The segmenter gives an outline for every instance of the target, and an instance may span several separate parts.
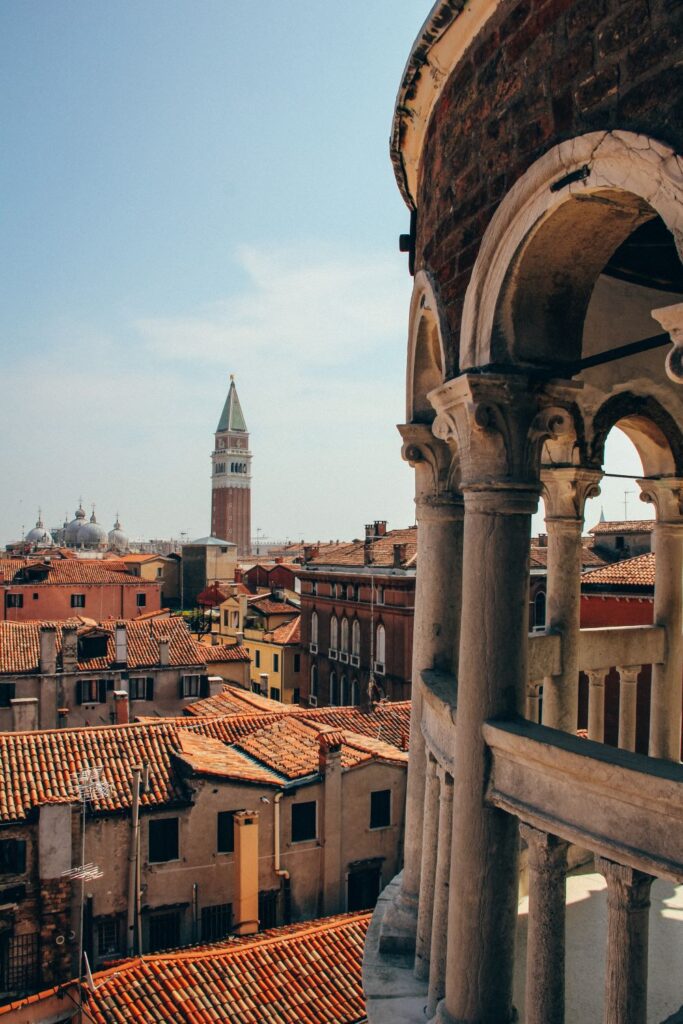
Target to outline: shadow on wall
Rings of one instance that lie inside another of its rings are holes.
[[[567,881],[566,981],[566,1024],[581,1024],[602,1019],[607,923],[606,883],[600,874],[571,875]],[[652,887],[649,941],[648,1024],[683,1024],[682,987],[680,965],[683,960],[683,886],[676,886],[664,880],[656,880]],[[514,992],[514,1003],[518,1010],[520,1023],[525,1021],[524,984],[526,965],[526,939],[528,900],[523,898],[519,907]]]

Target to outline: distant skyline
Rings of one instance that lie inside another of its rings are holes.
[[[235,375],[254,453],[253,528],[269,538],[356,538],[373,519],[387,519],[391,529],[414,522],[413,473],[400,459],[400,439],[394,425],[404,420],[406,331],[411,281],[397,242],[409,219],[393,178],[387,145],[395,95],[410,47],[432,4],[405,0],[355,0],[323,10],[315,0],[254,5],[243,0],[163,0],[34,4],[10,0],[0,8],[3,231],[0,322],[3,374],[0,543],[6,544],[34,525],[39,505],[48,527],[72,517],[80,496],[109,530],[117,510],[131,538],[208,534],[210,511],[210,451],[232,371]],[[601,501],[609,519],[623,514],[624,481],[611,481],[589,511],[588,526],[598,520]],[[610,444],[610,463],[617,472],[639,472],[636,456],[623,435]],[[632,496],[630,518],[651,514]]]

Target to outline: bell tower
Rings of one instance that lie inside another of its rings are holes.
[[[233,374],[231,375],[228,395],[215,434],[215,442],[212,457],[212,493],[211,534],[215,537],[237,543],[238,555],[249,555],[251,539],[251,464],[252,456],[249,450],[249,435],[238,397]]]

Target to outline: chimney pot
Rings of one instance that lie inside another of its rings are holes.
[[[129,720],[129,696],[127,691],[123,690],[115,690],[113,694],[114,702],[114,719],[116,725],[128,724]]]
[[[161,637],[159,640],[159,662],[160,666],[168,666],[170,663],[170,640],[166,637]]]

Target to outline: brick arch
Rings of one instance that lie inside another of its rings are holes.
[[[680,201],[681,159],[668,147],[645,136],[629,132],[593,132],[556,145],[526,171],[501,202],[484,234],[465,297],[462,320],[460,366],[465,370],[497,363],[566,368],[580,357],[584,316],[597,278],[614,249],[643,222],[659,215],[672,235],[679,253],[683,252],[683,206]]]
[[[611,397],[599,408],[593,419],[593,435],[590,453],[590,462],[597,466],[603,466],[605,443],[608,435],[615,426],[622,430],[634,445],[641,459],[645,476],[683,476],[683,432],[673,416],[652,396],[625,391]]]
[[[407,365],[406,422],[431,423],[436,413],[427,398],[427,393],[445,381],[444,323],[434,281],[426,271],[420,269],[415,276],[410,308]]]

